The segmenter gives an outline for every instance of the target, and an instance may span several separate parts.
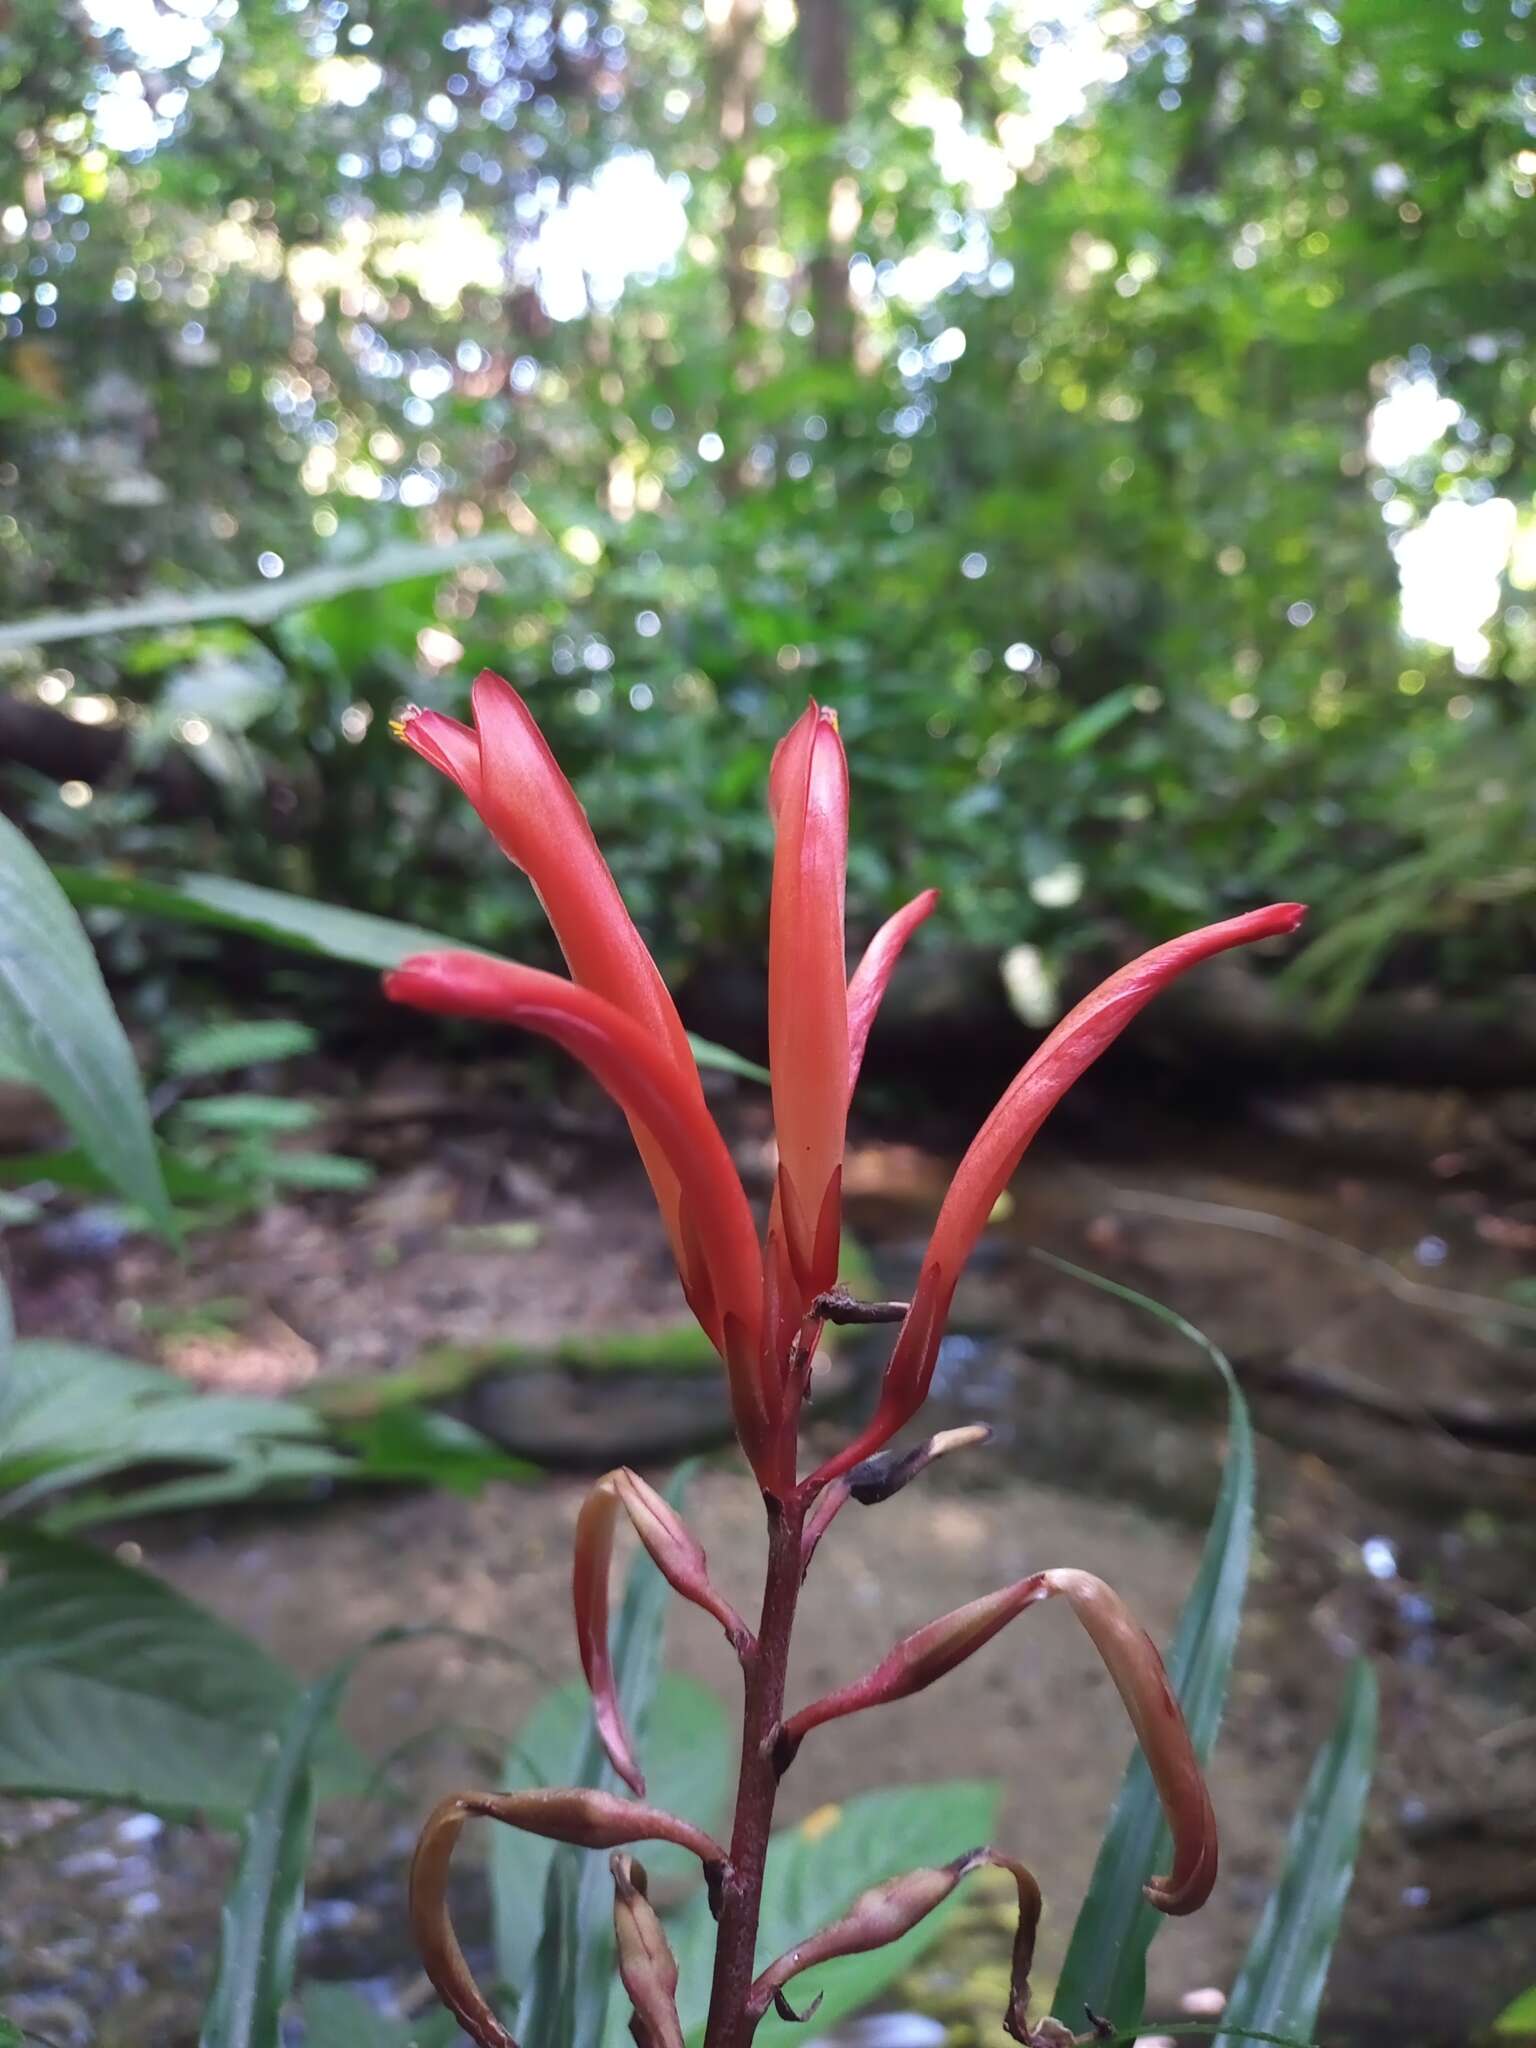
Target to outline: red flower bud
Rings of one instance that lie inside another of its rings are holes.
[[[1029,1976],[1041,1907],[1041,1891],[1025,1865],[990,1848],[978,1848],[941,1867],[910,1872],[865,1891],[843,1917],[784,1953],[757,1978],[749,1996],[748,2012],[760,2016],[797,1974],[826,1961],[883,1947],[901,1938],[941,1905],[967,1876],[982,1866],[1005,1869],[1014,1878],[1019,1898],[1019,1918],[1013,1953],[1012,1977],[1006,2027],[1027,2048],[1037,2039],[1028,2028]]]
[[[837,1281],[840,1185],[848,1093],[849,1031],[844,905],[849,803],[847,770],[835,714],[812,703],[774,752],[768,795],[776,833],[769,939],[769,1033],[774,1115],[780,1163],[778,1193],[786,1244],[803,1311],[813,1296]]]

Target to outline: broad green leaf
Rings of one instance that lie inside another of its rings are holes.
[[[172,1374],[81,1345],[31,1338],[16,1342],[0,1396],[0,1494],[11,1511],[40,1497],[142,1464],[205,1465],[240,1477],[239,1493],[248,1494],[293,1469],[284,1462],[300,1452],[299,1471],[343,1469],[345,1461],[325,1449],[324,1424],[311,1409],[294,1402],[202,1392]]]
[[[1351,1671],[1333,1732],[1317,1757],[1290,1832],[1283,1868],[1228,2000],[1215,2048],[1237,2048],[1245,2030],[1281,2033],[1305,2040],[1312,2038],[1343,1911],[1351,1885],[1364,1812],[1375,1761],[1377,1722],[1377,1685],[1370,1664],[1360,1658]]]
[[[69,899],[82,906],[112,908],[231,930],[308,953],[384,971],[417,952],[466,949],[463,941],[407,924],[212,875],[181,874],[170,883],[67,867],[59,867],[55,877]],[[689,1034],[698,1063],[767,1084],[767,1071],[728,1049]]]
[[[232,1465],[140,1487],[73,1493],[49,1506],[40,1519],[41,1526],[55,1534],[66,1534],[130,1518],[176,1512],[256,1498],[302,1497],[315,1488],[348,1481],[360,1476],[358,1461],[324,1445],[278,1443],[262,1447],[259,1454]]]
[[[908,1870],[942,1863],[990,1839],[1000,1797],[995,1784],[961,1780],[868,1793],[812,1813],[800,1825],[773,1836],[765,1876],[757,1959],[759,1968],[845,1911],[864,1889]],[[940,1935],[955,1898],[894,1944],[868,1954],[838,1960],[797,1980],[789,1995],[800,2010],[819,1992],[824,1997],[815,2017],[817,2032],[865,2004]],[[701,1894],[668,1926],[679,1968],[678,2013],[690,2048],[701,2039],[707,2014],[716,1928]],[[770,2048],[805,2039],[804,2032],[770,2014],[755,2039]],[[621,2048],[628,2015],[615,2013],[609,2024],[608,2048]]]
[[[658,1686],[645,1762],[649,1798],[713,1831],[724,1808],[735,1741],[723,1707],[708,1688],[675,1674],[664,1674]],[[503,1982],[514,1987],[526,1982],[539,1936],[545,1887],[556,1844],[512,1829],[497,1828],[492,1839],[496,1967]],[[509,1750],[501,1785],[508,1790],[575,1783],[591,1724],[590,1694],[579,1680],[555,1689],[541,1700]],[[637,1851],[660,1900],[675,1888],[696,1885],[700,1876],[698,1862],[673,1844],[646,1844]]]
[[[613,1982],[612,1881],[604,1858],[561,1846],[552,1857],[544,1897],[542,1929],[519,2014],[518,2037],[524,2048],[597,2048],[603,2036]],[[648,1556],[642,1551],[632,1563],[611,1637],[612,1658],[620,1700],[643,1766],[648,1753],[653,1706],[660,1678],[668,1586]],[[590,1722],[570,1782],[622,1790]],[[665,1492],[670,1504],[680,1508],[696,1465],[690,1462],[678,1468]]]
[[[195,1076],[234,1071],[257,1064],[288,1059],[312,1051],[319,1040],[312,1028],[293,1019],[262,1019],[213,1023],[179,1039],[171,1050],[168,1063],[172,1073],[181,1076]]]
[[[178,1120],[208,1131],[241,1135],[283,1135],[311,1129],[318,1119],[318,1111],[308,1102],[248,1093],[234,1093],[190,1100],[178,1106]]]
[[[105,907],[229,930],[307,953],[384,971],[415,952],[438,950],[460,943],[429,930],[215,875],[182,874],[169,883],[61,866],[55,874],[68,899],[85,907]]]
[[[237,1825],[249,1809],[265,1762],[262,1740],[293,1708],[300,1690],[295,1679],[254,1644],[150,1575],[82,1545],[11,1525],[0,1525],[0,1554],[8,1568],[0,1593],[0,1788],[11,1793],[125,1803],[176,1818],[206,1817],[221,1825]],[[350,1792],[367,1783],[364,1762],[340,1735],[329,1735],[320,1752],[325,1790]]]
[[[1183,1708],[1196,1754],[1204,1763],[1219,1729],[1241,1618],[1251,1544],[1255,1477],[1253,1434],[1246,1403],[1227,1358],[1208,1338],[1172,1310],[1130,1289],[1042,1252],[1034,1253],[1048,1264],[1152,1315],[1200,1349],[1220,1373],[1228,1395],[1228,1442],[1220,1488],[1193,1587],[1184,1605],[1168,1659],[1169,1676]],[[1143,1899],[1141,1887],[1164,1863],[1170,1845],[1150,1772],[1138,1748],[1128,1765],[1074,1930],[1054,1997],[1052,2013],[1070,2027],[1081,2028],[1087,2006],[1119,2027],[1132,2030],[1140,2021],[1144,2004],[1146,1954],[1164,1919]]]
[[[1494,2021],[1494,2030],[1496,2034],[1536,2040],[1536,1986],[1519,1995]]]
[[[52,1101],[81,1144],[117,1188],[168,1236],[175,1229],[151,1132],[148,1110],[131,1048],[115,1012],[87,936],[48,867],[15,826],[0,815],[0,1056],[18,1067]]]
[[[428,1483],[473,1496],[492,1480],[524,1480],[537,1475],[537,1466],[508,1452],[486,1436],[453,1416],[411,1404],[389,1407],[366,1419],[338,1425],[338,1433],[359,1455],[347,1475],[358,1480]]]
[[[291,1708],[279,1731],[242,1831],[240,1856],[234,1880],[224,1900],[215,1976],[200,2036],[200,2048],[281,2048],[282,2009],[291,1990],[316,1802],[312,1764],[318,1739],[333,1723],[340,1699],[357,1661],[355,1656],[305,1690]]]

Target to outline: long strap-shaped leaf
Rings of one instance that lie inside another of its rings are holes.
[[[185,873],[166,881],[66,867],[55,869],[57,883],[72,902],[83,907],[107,907],[237,932],[292,949],[382,971],[398,966],[413,953],[463,949],[459,942],[423,928],[221,876]],[[689,1041],[698,1063],[767,1084],[767,1071],[729,1049],[689,1033]]]
[[[1172,1310],[1128,1288],[1039,1251],[1034,1256],[1156,1317],[1204,1352],[1225,1381],[1228,1399],[1228,1445],[1220,1490],[1192,1590],[1183,1609],[1168,1660],[1169,1673],[1184,1712],[1197,1756],[1204,1764],[1219,1728],[1240,1621],[1250,1554],[1254,1493],[1254,1444],[1247,1406],[1227,1358],[1205,1335]],[[1141,2019],[1145,1996],[1146,1955],[1163,1919],[1143,1898],[1141,1886],[1160,1865],[1167,1844],[1157,1795],[1150,1773],[1138,1749],[1126,1772],[1070,1943],[1052,2007],[1054,2015],[1075,2029],[1083,2026],[1085,2006],[1105,2016],[1118,2028],[1134,2029]]]
[[[429,576],[442,576],[473,564],[503,560],[531,553],[529,542],[517,533],[474,536],[449,545],[400,543],[372,551],[363,561],[306,570],[285,578],[232,588],[180,593],[166,592],[127,604],[37,615],[0,626],[0,652],[121,632],[147,632],[227,620],[253,625],[265,624],[303,606],[327,602],[350,593]]]
[[[200,2038],[200,2048],[281,2048],[281,2008],[291,1989],[316,1797],[311,1762],[316,1740],[330,1723],[357,1659],[353,1657],[304,1692],[287,1720],[244,1827],[237,1875],[224,1903],[216,1975]]]
[[[47,865],[12,823],[0,816],[0,1056],[50,1098],[87,1153],[126,1198],[140,1206],[158,1229],[175,1234],[135,1058],[110,1000],[88,938]]]
[[[1269,1899],[1229,2000],[1215,2048],[1236,2048],[1247,2032],[1264,2031],[1311,2039],[1344,1906],[1349,1892],[1376,1750],[1377,1688],[1373,1670],[1363,1658],[1354,1664],[1333,1732],[1317,1756],[1292,1826],[1280,1879]]]

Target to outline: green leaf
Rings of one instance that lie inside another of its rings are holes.
[[[49,1183],[61,1189],[97,1194],[110,1194],[115,1183],[78,1147],[37,1153],[10,1155],[0,1160],[0,1184],[23,1188],[36,1183]],[[157,1143],[156,1149],[164,1184],[173,1201],[197,1202],[222,1198],[236,1191],[230,1181],[207,1168],[195,1164],[173,1148]]]
[[[1536,1986],[1519,1995],[1494,2021],[1495,2034],[1512,2035],[1523,2038],[1536,2038]]]
[[[912,1869],[937,1865],[986,1841],[993,1832],[1000,1793],[995,1784],[963,1780],[862,1794],[837,1807],[818,1809],[797,1827],[773,1835],[765,1876],[757,1957],[759,1968],[845,1911],[865,1888]],[[800,2009],[819,1992],[824,1996],[816,2015],[817,2033],[867,2002],[942,1933],[955,1898],[890,1947],[833,1962],[799,1980],[790,1996]],[[705,1899],[699,1895],[667,1929],[680,1969],[678,2008],[685,2039],[692,2045],[701,2039],[708,2008],[716,1929]],[[755,2039],[770,2048],[805,2039],[804,2032],[770,2014]],[[624,2036],[616,2018],[610,2024],[608,2048],[618,2048]]]
[[[206,590],[189,595],[167,592],[131,603],[83,611],[53,612],[0,626],[0,653],[63,641],[76,641],[117,633],[158,631],[201,623],[230,620],[252,625],[266,624],[304,606],[326,603],[356,591],[376,589],[418,578],[446,576],[472,564],[505,560],[528,554],[528,541],[519,534],[499,533],[463,539],[447,545],[399,542],[370,550],[362,561],[319,567],[281,578],[223,590]]]
[[[224,929],[303,952],[384,971],[415,952],[439,950],[462,943],[423,928],[315,902],[310,899],[214,875],[182,874],[169,883],[63,867],[56,871],[58,882],[72,902],[87,907],[106,907]]]
[[[52,1534],[66,1534],[129,1518],[183,1511],[256,1498],[302,1497],[316,1487],[349,1481],[358,1474],[358,1461],[325,1446],[278,1444],[263,1448],[259,1456],[216,1470],[130,1489],[106,1489],[74,1494],[46,1509],[40,1524]]]
[[[322,1450],[325,1427],[309,1407],[277,1400],[202,1392],[170,1373],[73,1343],[31,1339],[16,1342],[0,1396],[0,1489],[10,1510],[65,1487],[77,1486],[141,1464],[208,1465],[241,1475],[241,1492],[254,1492],[282,1471],[284,1458],[295,1451],[321,1452],[334,1468],[345,1462]]]
[[[370,1188],[376,1179],[375,1171],[369,1162],[349,1156],[308,1151],[275,1152],[265,1163],[265,1171],[270,1180],[282,1186],[305,1192],[354,1193]]]
[[[294,1133],[313,1128],[319,1112],[307,1102],[247,1093],[236,1093],[187,1101],[178,1107],[178,1120],[210,1131],[246,1135],[276,1135]]]
[[[517,2035],[526,2048],[595,2048],[602,2041],[613,1978],[612,1883],[604,1858],[561,1846],[550,1860],[541,1931],[519,2016]],[[653,1707],[660,1679],[665,1616],[669,1588],[648,1555],[642,1552],[633,1561],[611,1637],[612,1659],[620,1702],[643,1764],[647,1758]],[[622,1790],[589,1720],[570,1783]],[[665,1492],[669,1503],[680,1508],[697,1464],[691,1460],[678,1468]]]
[[[1165,1305],[1038,1250],[1034,1257],[1152,1315],[1200,1349],[1220,1373],[1228,1395],[1228,1443],[1220,1488],[1195,1580],[1180,1616],[1168,1662],[1170,1677],[1185,1714],[1196,1755],[1205,1762],[1219,1729],[1242,1612],[1251,1546],[1255,1476],[1253,1434],[1246,1403],[1227,1357],[1202,1333]],[[1131,1756],[1078,1918],[1053,2001],[1053,2014],[1067,2026],[1081,2028],[1086,2005],[1123,2030],[1137,2027],[1144,2007],[1146,1954],[1164,1919],[1142,1897],[1142,1884],[1165,1864],[1169,1843],[1151,1774],[1139,1749]]]
[[[51,1099],[78,1140],[125,1197],[139,1206],[162,1233],[174,1237],[174,1226],[151,1131],[149,1115],[133,1054],[110,1000],[88,938],[47,866],[14,825],[0,816],[0,1056],[24,1070],[31,1082]]]
[[[1352,1877],[1376,1752],[1377,1686],[1371,1666],[1362,1658],[1353,1665],[1333,1733],[1317,1756],[1291,1829],[1279,1882],[1271,1895],[1226,2006],[1215,2048],[1236,2048],[1245,2030],[1258,2030],[1311,2040]]]
[[[9,1567],[0,1592],[0,1788],[12,1793],[126,1803],[174,1818],[208,1818],[221,1825],[238,1825],[252,1803],[264,1764],[263,1738],[292,1711],[300,1692],[295,1679],[254,1644],[150,1575],[76,1543],[0,1524],[0,1552]],[[319,1752],[324,1790],[357,1791],[367,1782],[366,1766],[349,1743],[332,1733]]]
[[[665,1674],[658,1687],[646,1757],[647,1792],[653,1802],[712,1830],[723,1813],[734,1750],[732,1731],[720,1702],[706,1687],[675,1674]],[[542,1903],[555,1843],[500,1827],[493,1836],[496,1964],[501,1981],[513,1987],[526,1984],[539,1938]],[[506,1790],[575,1783],[591,1724],[591,1694],[577,1681],[555,1688],[537,1704],[509,1751],[501,1783]],[[700,1881],[698,1862],[673,1844],[646,1844],[638,1852],[658,1895]]]
[[[214,875],[182,874],[170,883],[67,867],[55,870],[57,882],[72,902],[87,907],[106,907],[225,929],[312,954],[385,972],[416,952],[466,949],[463,942],[422,928]],[[768,1084],[768,1071],[727,1049],[692,1034],[688,1037],[699,1064]]]
[[[242,1829],[241,1850],[235,1877],[224,1901],[215,1976],[200,2036],[200,2048],[281,2048],[282,2007],[291,1990],[316,1802],[312,1761],[318,1739],[333,1723],[340,1698],[358,1660],[352,1656],[325,1678],[309,1686],[290,1709]]]
[[[318,1041],[316,1032],[296,1020],[272,1019],[214,1023],[178,1040],[169,1053],[169,1069],[178,1076],[195,1076],[234,1071],[253,1065],[292,1058],[313,1050]]]
[[[1102,697],[1068,722],[1055,737],[1052,750],[1060,757],[1070,758],[1091,748],[1099,739],[1133,713],[1140,687],[1131,683]]]
[[[340,1424],[339,1433],[360,1455],[347,1475],[357,1479],[439,1485],[471,1497],[493,1480],[526,1480],[537,1475],[538,1467],[509,1453],[475,1429],[449,1415],[414,1405],[391,1406],[359,1422]]]

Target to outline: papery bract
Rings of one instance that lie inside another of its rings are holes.
[[[609,1588],[616,1519],[622,1509],[651,1558],[676,1592],[717,1619],[733,1645],[740,1648],[750,1640],[750,1630],[710,1581],[704,1550],[666,1500],[629,1468],[619,1468],[600,1479],[589,1492],[579,1514],[573,1548],[573,1602],[580,1661],[593,1701],[597,1729],[613,1768],[643,1798],[646,1786],[623,1718],[609,1648]]]

